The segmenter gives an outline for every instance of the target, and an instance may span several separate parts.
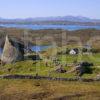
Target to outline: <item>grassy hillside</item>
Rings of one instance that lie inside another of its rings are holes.
[[[99,82],[89,83],[73,82],[68,82],[54,81],[38,80],[0,80],[0,99],[3,100],[87,100],[85,99],[90,100],[99,100],[100,98],[100,84]]]
[[[10,79],[9,80],[5,79],[0,79],[0,100],[99,100],[100,98],[100,82],[73,82],[54,81],[40,80],[32,80],[18,79],[14,80]],[[82,77],[83,78],[96,78],[98,74],[99,76],[100,74],[100,62],[99,57],[100,59],[100,53],[95,53],[91,56],[92,55],[84,55],[84,54],[79,57],[78,55],[74,55],[64,54],[58,55],[54,48],[51,48],[46,51],[41,52],[42,60],[32,61],[34,60],[26,60],[13,63],[12,64],[0,65],[0,75],[9,75],[7,74],[14,75],[14,74],[21,75],[36,75],[38,72],[38,75],[65,78],[75,78],[78,76],[76,72],[66,73],[60,73],[55,70],[60,66],[56,66],[54,62],[50,59],[54,57],[58,58],[61,66],[63,64],[63,68],[68,72],[73,69],[74,65],[73,64],[74,61],[79,61],[77,62],[83,61],[87,61],[94,64],[93,68],[92,66],[93,72],[94,73],[88,74],[85,73]],[[68,40],[70,36],[71,37],[78,36],[83,44],[87,44],[86,43],[91,37],[100,36],[100,31],[98,30],[88,30],[68,31],[64,31],[67,37],[63,38],[66,37],[62,35],[62,30],[39,30],[35,31],[31,30],[27,30],[29,33],[25,35],[24,33],[24,29],[0,28],[0,45],[3,46],[6,33],[7,35],[8,33],[11,37],[15,37],[21,40],[26,43],[27,41],[31,44],[36,44],[36,39],[38,38],[37,44],[42,45],[48,45],[52,44],[53,38],[55,42],[56,41],[58,47],[57,48],[58,52],[63,51],[67,48],[72,48],[77,47],[77,40],[72,39]],[[91,39],[93,40],[93,48],[100,48],[100,40]],[[64,46],[63,48],[59,47],[63,45]],[[47,63],[49,65],[46,65],[46,61]],[[52,53],[53,50],[53,55]]]
[[[8,33],[11,37],[15,37],[21,40],[25,43],[29,42],[31,44],[35,44],[37,43],[39,45],[51,45],[53,41],[56,42],[57,48],[58,51],[63,50],[66,48],[70,48],[79,47],[79,45],[77,41],[77,37],[78,39],[79,37],[82,44],[82,45],[87,43],[91,38],[95,38],[91,40],[93,40],[93,47],[100,49],[99,43],[100,45],[100,40],[93,37],[100,37],[100,30],[91,29],[83,30],[72,31],[56,30],[28,30],[12,28],[0,28],[0,39],[1,45],[3,45],[6,33],[7,35]],[[55,77],[73,77],[77,76],[74,74],[76,73],[66,74],[67,73],[61,74],[54,72],[56,69],[56,68],[53,62],[49,59],[47,62],[49,63],[49,67],[46,67],[46,65],[44,61],[35,61],[29,60],[17,62],[13,64],[8,64],[4,66],[1,65],[0,70],[0,74],[30,74],[35,75],[38,71],[39,75],[49,76],[48,75]],[[91,57],[91,55],[82,55],[82,56],[80,59],[78,55],[76,55],[74,56],[66,54],[61,55],[57,55],[56,52],[55,52],[50,49],[48,49],[47,52],[41,52],[41,54],[47,58],[51,56],[57,56],[57,57],[60,61],[61,64],[65,66],[64,67],[67,71],[71,70],[73,66],[69,67],[68,64],[72,63],[76,60],[80,62],[81,61],[86,61],[91,62],[94,64],[93,69],[94,69],[93,74],[88,75],[88,77],[96,77],[100,72],[100,60],[99,62],[100,55],[99,53],[95,54]],[[63,48],[59,47],[63,45]],[[53,55],[51,55],[52,53],[53,51]],[[67,64],[66,66],[64,65]],[[27,33],[28,31],[28,35]]]

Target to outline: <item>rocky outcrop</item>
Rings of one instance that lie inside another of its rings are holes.
[[[10,39],[7,35],[6,38],[4,47],[3,52],[1,56],[1,61],[4,63],[10,63],[15,62],[21,60],[23,60],[24,56],[24,46],[19,42],[15,39]]]

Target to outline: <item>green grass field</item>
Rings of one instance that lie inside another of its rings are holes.
[[[95,66],[99,66],[100,64],[100,53],[96,54],[90,55],[60,55],[59,58],[60,58],[62,62],[69,63],[73,63],[75,61],[81,62],[82,61],[88,61],[94,63]]]
[[[71,73],[59,73],[55,72],[55,71],[57,67],[55,67],[55,65],[51,62],[53,61],[48,61],[49,66],[48,67],[46,66],[44,61],[43,60],[39,61],[26,60],[24,61],[17,62],[13,64],[8,64],[4,66],[1,66],[0,69],[0,73],[1,75],[10,74],[28,75],[36,75],[36,73],[37,73],[42,76],[60,77],[67,78],[73,78],[78,76],[73,72]],[[87,55],[83,55],[80,60],[82,61],[86,61],[91,62],[94,64],[93,69],[93,73],[91,74],[85,74],[81,77],[90,78],[95,78],[99,73],[100,75],[100,61],[99,63],[100,54],[94,54],[92,58]],[[75,60],[78,60],[78,56],[76,55],[59,55],[58,58],[60,61],[60,62],[62,65],[69,64],[73,63]],[[69,71],[74,68],[72,67],[74,66],[70,66],[66,65],[65,67],[64,65],[64,70],[65,68],[68,72]]]

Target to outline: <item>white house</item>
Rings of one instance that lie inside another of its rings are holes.
[[[69,54],[72,55],[76,55],[77,54],[75,50],[73,49],[71,50],[70,50]]]

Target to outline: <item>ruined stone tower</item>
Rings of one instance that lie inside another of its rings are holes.
[[[3,52],[1,56],[1,61],[4,63],[10,63],[22,60],[24,59],[24,46],[19,42],[15,39],[13,39],[11,40],[7,35],[6,37],[4,47]]]

